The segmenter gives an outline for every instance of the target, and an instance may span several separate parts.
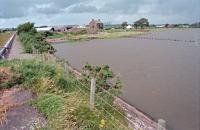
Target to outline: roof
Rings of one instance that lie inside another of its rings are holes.
[[[92,19],[93,20],[89,23],[95,22],[96,23],[102,23],[100,19],[96,20]]]
[[[130,25],[129,25],[125,28],[129,29],[134,28]]]
[[[40,32],[41,31],[49,31],[53,28],[51,27],[44,27],[40,28],[36,28],[36,30]]]

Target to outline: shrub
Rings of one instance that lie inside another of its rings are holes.
[[[34,23],[26,22],[26,23],[18,25],[17,30],[17,34],[29,32],[36,33],[36,29],[34,27]]]
[[[28,53],[33,53],[33,48],[38,50],[40,53],[47,52],[54,53],[55,51],[55,50],[45,39],[45,35],[42,33],[38,33],[34,27],[34,24],[29,22],[18,26],[17,31],[18,34],[21,42],[22,42],[23,47],[25,52]]]
[[[104,88],[105,90],[114,89],[119,90],[122,86],[121,82],[117,76],[115,75],[114,74],[108,65],[97,66],[93,66],[89,64],[85,64],[85,66],[83,68],[83,81],[90,82],[90,80],[92,77],[96,78],[96,84],[97,90],[95,91],[99,92],[103,92],[102,91]],[[103,89],[101,89],[102,87]]]
[[[67,78],[66,75],[64,75],[63,69],[55,66],[55,65],[46,64],[42,62],[34,60],[21,60],[23,61],[17,60],[13,60],[15,61],[0,61],[0,67],[6,67],[10,68],[13,74],[12,78],[9,78],[9,82],[4,82],[4,86],[12,87],[13,86],[16,84],[24,84],[22,85],[27,87],[26,88],[36,89],[39,90],[39,88],[34,88],[37,84],[39,85],[36,87],[41,87],[41,85],[39,84],[41,81],[41,79],[43,79],[47,78],[54,82],[51,83],[58,88],[56,89],[63,89],[70,92],[75,90],[74,89],[73,86],[74,84],[71,79],[65,79]],[[3,76],[2,72],[0,76],[3,77],[4,75]],[[3,86],[3,83],[1,83],[1,86]]]

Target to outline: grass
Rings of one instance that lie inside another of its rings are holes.
[[[0,48],[3,47],[8,40],[12,35],[12,33],[10,32],[6,32],[4,33],[0,33]]]
[[[124,130],[124,127],[127,127],[127,123],[123,115],[119,114],[115,109],[121,112],[121,109],[113,105],[113,98],[108,96],[105,91],[97,94],[100,96],[97,96],[95,102],[96,109],[92,110],[89,107],[89,92],[88,90],[90,86],[84,82],[80,83],[74,76],[72,72],[65,73],[61,64],[44,63],[44,62],[36,60],[12,60],[8,61],[2,60],[0,63],[0,68],[8,68],[13,74],[18,76],[18,85],[25,88],[25,89],[29,89],[37,93],[38,96],[36,100],[31,101],[29,104],[36,108],[46,116],[48,125],[46,127],[40,129],[53,130],[55,129],[64,130],[64,129],[71,130],[77,129],[82,130],[114,130],[118,129],[120,130]],[[112,105],[111,107],[101,100],[102,99]],[[12,84],[12,86],[7,87],[14,87],[16,84]],[[125,126],[120,125],[121,123]],[[108,111],[111,115],[107,113]]]
[[[63,33],[53,33],[52,35],[48,36],[49,39],[53,39],[62,38],[65,36]]]
[[[48,118],[53,118],[57,115],[55,114],[58,113],[61,111],[62,107],[64,104],[64,98],[62,96],[51,94],[43,94],[41,95],[35,100],[30,103],[31,105],[35,107],[40,111]]]
[[[145,32],[137,31],[128,31],[121,29],[113,29],[109,30],[105,30],[99,34],[75,34],[77,35],[70,33],[53,33],[53,35],[46,37],[49,39],[64,39],[66,41],[71,41],[69,42],[78,41],[83,41],[95,39],[110,39],[117,38],[128,37],[132,36],[145,34]]]
[[[73,43],[79,41],[86,41],[94,39],[109,39],[124,38],[134,36],[140,35],[144,35],[153,32],[157,32],[166,31],[172,28],[146,28],[142,30],[139,29],[135,30],[136,29],[131,30],[117,29],[107,29],[103,30],[100,34],[75,34],[77,35],[70,33],[54,33],[46,38],[51,39],[61,39],[67,42],[68,43]],[[175,29],[180,30],[180,28],[173,28],[175,31]]]

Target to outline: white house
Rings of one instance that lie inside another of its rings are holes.
[[[80,25],[76,28],[78,28],[83,29],[87,27]]]
[[[166,26],[164,25],[157,25],[156,28],[164,28]]]
[[[133,26],[129,25],[125,27],[127,28],[125,29],[130,29],[135,28]]]
[[[39,32],[54,31],[53,30],[53,28],[51,27],[40,27],[35,29]]]

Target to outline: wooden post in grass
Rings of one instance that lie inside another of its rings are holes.
[[[94,108],[94,101],[95,95],[96,83],[96,79],[94,78],[91,79],[91,83],[90,96],[90,109],[93,110]]]
[[[157,130],[166,130],[166,121],[162,119],[158,119],[158,123]]]

